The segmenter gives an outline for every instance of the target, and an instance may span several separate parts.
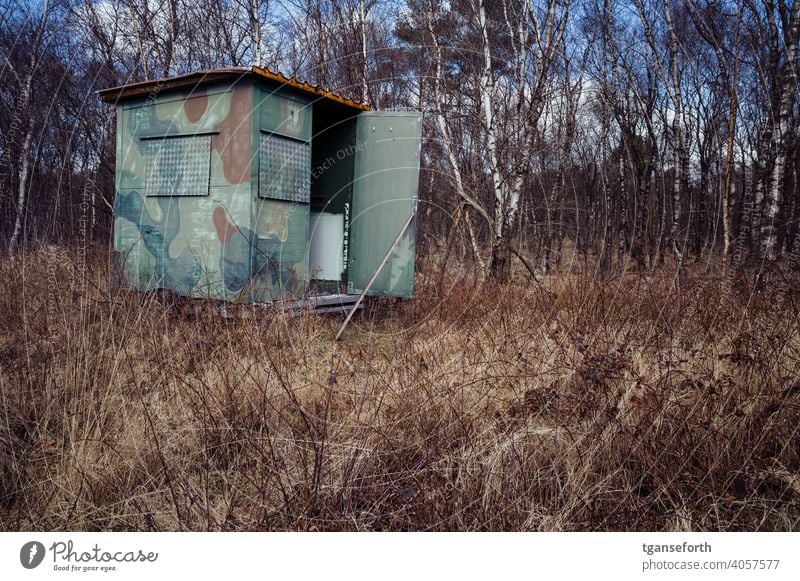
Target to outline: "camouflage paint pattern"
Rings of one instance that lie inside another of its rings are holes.
[[[266,301],[307,292],[310,208],[314,204],[345,215],[345,266],[353,276],[347,280],[349,292],[358,292],[372,273],[410,212],[415,210],[419,157],[419,115],[413,114],[347,113],[343,127],[319,132],[312,147],[312,100],[307,96],[245,77],[184,89],[153,93],[117,104],[117,160],[114,241],[117,268],[125,284],[141,291],[164,287],[185,296],[247,302]],[[409,297],[413,289],[414,229],[407,231],[370,293]],[[312,149],[317,147],[338,162],[330,180],[318,179],[314,203],[310,194]]]
[[[252,249],[251,270],[254,278],[251,299],[259,302],[286,295],[300,296],[308,289],[308,262],[309,244],[308,227],[310,218],[309,203],[310,176],[299,177],[294,174],[298,168],[304,168],[310,174],[313,102],[304,96],[272,87],[262,83],[253,85],[254,117],[258,122],[253,124],[252,143],[253,151],[259,151],[267,142],[281,141],[296,154],[288,159],[281,156],[271,160],[263,149],[252,177],[253,201],[251,208],[252,231],[255,242]]]
[[[166,288],[182,295],[239,301],[270,300],[287,293],[303,294],[306,287],[308,205],[259,198],[258,151],[253,148],[253,135],[260,132],[261,124],[252,122],[265,117],[273,120],[273,130],[280,130],[272,117],[255,114],[253,82],[241,82],[161,95],[155,92],[147,98],[118,104],[117,162],[114,242],[118,267],[127,285],[139,290]],[[297,107],[282,107],[288,117],[297,118]],[[282,99],[272,94],[269,103],[279,110]],[[296,123],[289,128],[297,133]]]

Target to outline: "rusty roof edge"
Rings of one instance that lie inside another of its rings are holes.
[[[366,111],[373,110],[369,104],[359,102],[318,86],[259,67],[230,67],[198,71],[177,76],[116,86],[95,91],[104,102],[112,103],[146,94],[168,89],[190,86],[222,79],[233,74],[252,75],[283,84],[307,93],[314,94],[350,107]]]
[[[301,81],[295,78],[290,78],[280,73],[276,73],[264,68],[256,67],[252,67],[252,72],[258,76],[284,84],[288,85],[303,91],[321,96],[338,102],[345,105],[367,111],[373,110],[369,104],[360,102],[341,95],[317,85],[313,85],[305,81]]]

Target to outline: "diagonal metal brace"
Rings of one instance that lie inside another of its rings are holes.
[[[372,276],[360,295],[354,306],[353,306],[335,337],[335,341],[339,340],[342,334],[355,312],[359,307],[369,289],[375,281],[378,275],[413,220],[415,215],[413,212],[407,220],[374,272]]]

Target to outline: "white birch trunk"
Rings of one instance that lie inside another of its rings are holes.
[[[460,165],[453,147],[453,143],[447,122],[443,114],[441,88],[442,62],[443,57],[441,47],[438,42],[433,27],[434,14],[432,6],[429,2],[426,17],[427,27],[435,53],[435,72],[433,80],[433,105],[432,110],[441,139],[441,144],[450,167],[458,196],[467,204],[479,213],[487,222],[492,230],[494,229],[493,220],[477,200],[470,196],[466,191]],[[467,221],[470,239],[476,260],[481,270],[481,275],[485,274],[485,263],[479,251],[470,222]]]
[[[775,260],[777,256],[777,236],[775,223],[779,210],[783,192],[787,151],[786,142],[797,83],[797,75],[795,67],[797,62],[798,42],[798,34],[800,30],[800,1],[795,1],[792,8],[791,17],[785,35],[785,45],[786,54],[783,66],[786,80],[780,88],[781,92],[779,113],[776,126],[772,133],[775,145],[775,160],[771,173],[770,186],[766,194],[765,206],[761,226],[762,255],[768,260]]]
[[[20,164],[18,174],[18,187],[16,205],[16,212],[14,226],[11,238],[9,244],[9,254],[13,256],[16,251],[22,231],[22,226],[26,211],[28,180],[30,164],[30,152],[34,128],[33,119],[29,118],[23,143],[20,154]],[[22,95],[23,111],[28,110],[30,88]]]
[[[361,92],[361,101],[365,104],[368,100],[368,69],[367,50],[366,27],[366,19],[365,0],[360,0],[359,5],[359,21],[361,52],[361,79],[362,83]]]
[[[262,66],[261,33],[261,24],[258,7],[259,0],[251,0],[250,5],[250,20],[251,34],[254,47],[254,66],[261,68]]]
[[[663,0],[663,9],[669,40],[669,53],[671,80],[671,97],[674,113],[672,125],[673,143],[673,161],[674,165],[673,184],[672,215],[670,234],[672,248],[679,270],[682,265],[683,255],[677,240],[681,214],[681,206],[683,194],[684,174],[686,167],[683,133],[683,119],[680,74],[678,61],[679,51],[679,41],[673,23],[669,0]]]
[[[28,194],[28,179],[30,171],[30,153],[33,135],[35,129],[34,116],[31,111],[31,107],[33,91],[33,79],[35,73],[48,16],[48,0],[45,0],[42,9],[42,14],[31,49],[31,57],[28,70],[25,77],[20,98],[20,112],[27,117],[26,129],[20,154],[20,164],[18,174],[18,185],[16,211],[14,226],[8,249],[11,256],[15,253],[22,233],[23,223],[25,219]]]
[[[497,144],[494,104],[494,85],[491,50],[484,0],[477,0],[477,21],[482,37],[483,63],[479,83],[481,107],[484,120],[490,173],[492,181],[494,198],[494,242],[492,252],[492,267],[493,275],[502,281],[508,274],[511,229],[519,206],[519,191],[516,184],[521,183],[521,177],[516,179],[513,188],[508,188],[501,175]]]

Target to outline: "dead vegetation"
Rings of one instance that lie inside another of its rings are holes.
[[[219,317],[210,305],[112,290],[106,256],[99,252],[84,263],[73,253],[50,249],[0,263],[0,464],[0,528],[7,530],[794,530],[800,529],[800,284],[788,276],[722,278],[690,271],[677,287],[671,271],[600,278],[589,274],[553,276],[535,286],[516,284],[482,288],[422,269],[414,302],[374,304],[348,329],[344,343],[331,342],[341,317],[264,317],[235,320]]]

